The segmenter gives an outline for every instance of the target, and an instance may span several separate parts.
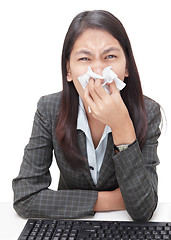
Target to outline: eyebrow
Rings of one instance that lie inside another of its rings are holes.
[[[75,55],[84,54],[88,55],[92,55],[91,51],[85,50],[87,49],[83,49],[75,53]]]
[[[120,51],[120,48],[116,47],[112,47],[105,49],[103,52],[103,54],[106,54],[112,51]]]
[[[112,51],[119,51],[121,50],[117,47],[110,47],[106,49],[102,52],[103,55],[108,53]],[[85,49],[81,49],[81,50],[75,53],[75,55],[83,54],[88,55],[93,55],[91,51]]]

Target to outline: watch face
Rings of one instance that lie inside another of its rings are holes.
[[[117,147],[120,152],[128,148],[128,145],[121,145],[117,146]]]
[[[115,153],[120,152],[128,148],[129,145],[127,144],[123,144],[125,145],[117,145],[119,146],[114,145],[114,150],[117,152]]]

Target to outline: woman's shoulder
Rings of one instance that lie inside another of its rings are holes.
[[[46,115],[56,115],[59,109],[62,95],[62,92],[59,92],[55,93],[42,96],[39,100],[37,106],[38,110],[40,110],[42,112],[46,112]]]
[[[149,97],[144,95],[144,99],[145,107],[148,109],[150,109],[154,107],[155,106],[160,106],[159,103]]]
[[[144,100],[146,111],[150,111],[154,108],[160,108],[160,104],[154,100],[144,95]]]
[[[161,113],[160,108],[160,104],[154,100],[146,96],[144,96],[144,100],[147,116],[148,120],[154,119],[153,118],[158,116],[160,118]]]
[[[58,92],[42,96],[41,98],[43,99],[44,103],[48,104],[52,104],[55,105],[59,103],[61,99],[62,95],[62,91],[60,92]]]

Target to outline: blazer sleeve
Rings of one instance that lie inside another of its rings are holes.
[[[132,219],[137,220],[148,221],[152,216],[155,209],[157,205],[158,200],[157,191],[158,179],[156,171],[156,167],[159,163],[159,160],[157,154],[158,139],[160,135],[160,130],[159,126],[161,121],[161,117],[160,106],[156,102],[152,102],[150,109],[149,108],[147,112],[148,126],[146,138],[142,151],[141,152],[137,139],[134,144],[123,151],[114,156],[114,160],[116,175],[118,182],[125,204],[126,208]]]
[[[52,161],[53,146],[52,137],[52,124],[49,116],[47,116],[44,101],[44,96],[38,102],[37,110],[34,119],[33,127],[31,137],[29,142],[25,149],[24,154],[23,161],[21,165],[19,174],[17,178],[13,179],[12,185],[14,193],[14,202],[13,206],[16,211],[20,216],[28,218],[74,218],[94,214],[93,208],[96,201],[98,192],[97,191],[83,190],[60,190],[56,191],[49,189],[51,182],[51,177],[49,169],[51,165]]]

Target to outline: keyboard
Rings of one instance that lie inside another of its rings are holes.
[[[92,240],[90,239],[97,240],[143,240],[148,239],[153,240],[160,239],[171,239],[171,222],[135,222],[113,221],[103,221],[67,220],[41,220],[29,219],[26,224],[18,240]]]

